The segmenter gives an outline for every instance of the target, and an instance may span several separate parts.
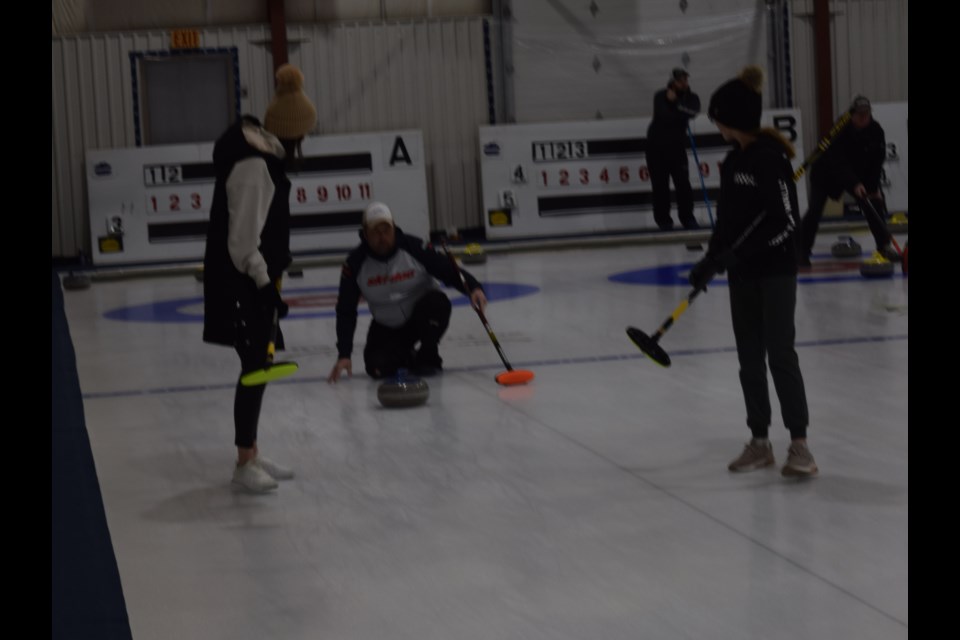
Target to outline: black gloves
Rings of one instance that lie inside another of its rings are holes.
[[[706,286],[718,273],[722,273],[737,261],[732,251],[728,250],[715,256],[708,254],[691,268],[688,278],[689,283],[697,290],[706,290]]]
[[[691,268],[688,278],[690,285],[696,290],[706,290],[707,285],[722,268],[716,260],[709,256],[705,256]]]
[[[256,291],[257,305],[272,316],[273,310],[276,309],[279,318],[283,318],[287,316],[289,311],[289,306],[281,299],[279,291],[275,284],[272,282]]]

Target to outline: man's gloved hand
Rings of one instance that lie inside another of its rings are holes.
[[[277,309],[278,318],[284,318],[288,315],[289,307],[282,299],[276,285],[272,282],[267,285],[257,290],[257,304],[271,315],[274,309]]]

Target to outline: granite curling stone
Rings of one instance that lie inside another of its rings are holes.
[[[862,247],[850,236],[840,236],[835,244],[831,248],[831,253],[833,257],[841,258],[848,257],[856,257],[862,255]]]
[[[892,276],[894,272],[894,264],[883,256],[880,252],[875,251],[872,256],[861,263],[860,270],[861,275],[868,278],[882,278]]]
[[[429,387],[424,379],[404,375],[380,384],[377,391],[378,400],[382,406],[390,408],[419,406],[425,403],[429,396]]]
[[[463,255],[461,259],[464,264],[481,264],[486,262],[487,256],[481,245],[477,243],[471,243],[466,245]]]

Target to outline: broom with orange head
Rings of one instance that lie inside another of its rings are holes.
[[[534,378],[534,372],[527,370],[513,368],[507,359],[497,339],[482,310],[471,303],[471,305],[478,315],[485,329],[507,370],[499,373],[494,377],[497,383],[505,386],[509,386],[525,384]],[[443,246],[444,251],[453,264],[466,292],[468,287],[464,276],[455,257],[451,253],[444,241]]]

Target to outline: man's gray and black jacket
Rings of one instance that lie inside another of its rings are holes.
[[[449,258],[424,245],[423,239],[405,234],[397,226],[395,247],[388,256],[379,256],[372,252],[361,232],[361,244],[349,254],[342,267],[336,311],[337,350],[339,359],[351,358],[358,313],[357,308],[361,296],[366,300],[374,321],[391,328],[397,328],[406,324],[412,315],[414,307],[423,295],[439,288],[437,280],[468,295],[482,285],[466,270],[461,270],[469,290],[465,290],[456,269]]]

